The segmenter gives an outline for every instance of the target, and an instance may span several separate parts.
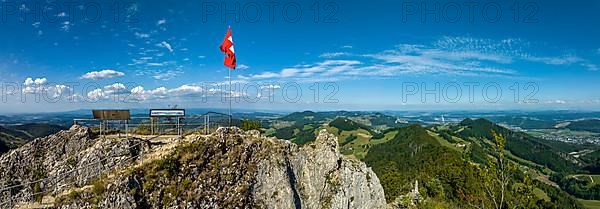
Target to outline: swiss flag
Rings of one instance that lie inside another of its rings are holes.
[[[220,44],[220,49],[224,54],[225,52],[226,56],[224,60],[224,65],[232,69],[236,69],[236,60],[234,47],[231,29],[230,26],[221,45]]]

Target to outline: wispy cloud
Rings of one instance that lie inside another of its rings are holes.
[[[152,75],[153,78],[159,80],[167,81],[177,77],[183,73],[181,70],[167,70],[165,71],[159,71],[154,73],[154,75]]]
[[[89,79],[98,80],[107,79],[111,78],[124,76],[125,74],[122,72],[117,71],[109,69],[105,69],[107,70],[96,71],[92,71],[85,74],[80,77],[82,79]]]
[[[166,31],[166,23],[167,23],[166,19],[163,18],[163,19],[158,20],[156,24],[158,28],[159,28],[164,31]]]
[[[351,55],[349,53],[345,52],[327,52],[329,53],[324,53],[319,56],[319,57],[324,58],[333,58],[338,57]]]
[[[145,38],[149,38],[150,36],[150,34],[138,32],[135,32],[134,35],[138,38],[143,38],[141,39]]]
[[[554,100],[548,100],[543,102],[546,104],[557,104],[561,105],[569,103],[566,100],[558,99]]]
[[[243,70],[251,68],[250,67],[246,65],[242,64],[240,64],[236,66],[236,69]]]
[[[73,24],[69,21],[66,21],[62,22],[61,30],[66,32],[70,31],[71,28]]]
[[[167,43],[169,42],[163,41],[158,44],[156,45],[158,46],[166,49],[170,52],[172,53],[174,51],[171,45],[172,44]]]
[[[278,72],[266,72],[249,76],[249,77],[242,76],[239,78],[246,79],[270,79],[293,78],[309,78],[315,76],[321,76],[337,74],[344,73],[352,73],[349,71],[355,71],[361,63],[360,61],[352,60],[325,60],[325,61],[318,63],[310,65],[300,65],[289,68],[285,68]]]
[[[379,52],[358,54],[346,52],[335,52],[323,53],[318,57],[326,59],[312,64],[306,64],[285,68],[278,71],[265,72],[246,76],[240,76],[241,79],[253,80],[278,79],[294,79],[311,81],[317,79],[361,79],[373,77],[391,77],[405,74],[420,75],[433,75],[517,77],[521,75],[518,70],[513,69],[515,62],[527,62],[546,65],[577,66],[589,70],[598,70],[598,66],[587,60],[574,54],[569,54],[558,56],[540,56],[528,51],[533,44],[520,39],[505,39],[499,40],[470,38],[472,37],[443,37],[428,44],[400,44],[393,48]]]
[[[166,24],[166,20],[164,18],[159,20],[158,20],[156,24],[157,26],[161,26],[165,24]]]

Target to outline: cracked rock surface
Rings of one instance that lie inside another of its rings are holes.
[[[320,131],[315,141],[300,146],[285,140],[260,136],[258,131],[243,131],[237,128],[221,128],[215,133],[208,136],[191,135],[187,137],[187,142],[176,147],[166,156],[161,159],[147,162],[140,166],[123,167],[110,174],[108,178],[96,180],[92,183],[86,178],[88,171],[73,175],[71,179],[75,184],[70,193],[57,195],[54,207],[59,208],[271,208],[275,209],[288,208],[387,208],[383,188],[374,172],[363,163],[355,159],[346,157],[338,152],[338,139],[324,130]],[[118,153],[127,154],[132,151],[123,148],[120,144],[86,143],[88,133],[80,127],[75,127],[51,137],[72,139],[79,142],[60,150],[63,154],[58,155],[42,152],[43,159],[36,165],[47,168],[59,162],[67,162],[70,150],[79,153],[76,166],[102,156],[93,150],[109,150],[98,153]],[[19,169],[6,167],[3,161],[20,162],[35,149],[30,145],[21,149],[23,153],[17,157],[9,155],[2,156],[2,169]],[[49,169],[50,176],[57,169]]]

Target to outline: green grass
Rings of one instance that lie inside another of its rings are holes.
[[[340,144],[348,137],[351,135],[357,136],[357,139],[351,142],[346,144],[340,148],[341,153],[348,156],[353,156],[359,159],[363,159],[367,154],[370,147],[377,144],[385,143],[394,138],[397,132],[398,131],[391,131],[385,134],[383,138],[379,139],[371,139],[372,137],[371,133],[367,130],[361,129],[350,131],[343,131],[339,132],[339,129],[324,124],[323,128],[325,128],[328,132],[337,136]]]
[[[543,191],[542,190],[538,188],[534,188],[533,192],[535,196],[546,201],[551,201],[550,197]]]
[[[596,184],[600,184],[600,175],[591,175],[593,180],[594,180],[595,185]]]
[[[438,141],[441,145],[449,148],[462,153],[463,152],[466,150],[463,148],[458,147],[457,144],[454,144],[449,142],[445,140],[441,137],[435,133],[428,130],[427,133]],[[464,145],[464,142],[463,143]]]
[[[583,207],[585,207],[589,209],[600,209],[600,200],[587,200],[579,199],[577,200],[585,206]]]
[[[593,180],[593,184],[600,184],[600,175],[596,175],[580,174],[572,175],[572,177],[574,177],[578,179],[591,180]]]

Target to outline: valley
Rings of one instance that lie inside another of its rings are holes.
[[[511,117],[499,114],[454,112],[434,113],[361,112],[347,111],[317,112],[306,111],[286,114],[278,113],[237,113],[238,117],[245,118],[235,123],[248,130],[258,129],[262,135],[289,141],[301,147],[312,146],[321,129],[336,137],[339,152],[346,157],[365,163],[378,177],[385,195],[386,202],[392,205],[411,208],[466,208],[474,206],[491,206],[493,198],[487,186],[499,172],[506,174],[507,189],[502,191],[506,196],[506,204],[517,207],[534,208],[597,208],[600,200],[600,145],[594,140],[598,135],[592,130],[571,130],[570,121],[581,120],[568,115],[572,113],[557,114],[553,117],[539,115],[536,119],[518,119],[522,113],[510,113]],[[5,152],[22,146],[35,138],[42,137],[64,130],[63,126],[49,125],[50,121],[38,120],[44,123],[3,126],[1,130],[0,147]],[[420,199],[416,203],[411,194],[415,180],[420,184]],[[152,160],[160,160],[177,147],[168,143],[167,149]],[[508,167],[503,170],[496,167],[499,159],[505,159]],[[66,124],[69,118],[50,117]],[[144,133],[134,129],[133,133]],[[498,139],[504,140],[500,146]],[[586,116],[596,114],[587,112]],[[134,137],[145,138],[139,134]]]

